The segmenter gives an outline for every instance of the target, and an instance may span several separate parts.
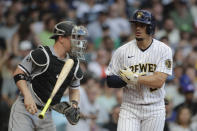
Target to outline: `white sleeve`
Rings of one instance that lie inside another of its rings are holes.
[[[173,59],[172,61],[172,50],[170,48],[166,48],[162,54],[161,53],[161,58],[159,60],[157,64],[156,72],[161,72],[165,73],[169,75],[172,75]]]
[[[109,75],[118,75],[119,71],[122,67],[122,64],[120,64],[124,61],[121,60],[121,51],[119,47],[114,53],[111,59],[109,66],[107,67],[106,74]]]

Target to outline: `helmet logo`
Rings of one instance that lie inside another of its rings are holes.
[[[143,12],[138,12],[137,14],[137,18],[142,18],[143,14]]]

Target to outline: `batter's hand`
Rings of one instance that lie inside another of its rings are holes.
[[[33,115],[37,112],[37,107],[31,95],[28,95],[24,97],[24,104],[27,111]]]
[[[137,85],[138,81],[138,76],[140,76],[144,74],[145,73],[134,73],[127,67],[124,68],[126,69],[121,69],[119,72],[119,74],[123,81],[124,81],[128,84],[135,85]]]

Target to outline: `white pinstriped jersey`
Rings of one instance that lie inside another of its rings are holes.
[[[152,44],[144,51],[140,50],[137,45],[135,40],[133,40],[127,43],[116,50],[113,55],[110,63],[106,71],[107,75],[119,75],[119,70],[124,68],[124,66],[128,67],[134,72],[143,72],[147,75],[151,75],[155,72],[162,72],[167,74],[170,75],[172,74],[172,52],[170,48],[162,42],[159,41],[155,39],[153,39]],[[165,93],[164,88],[165,84],[163,84],[162,88],[155,90],[153,90],[149,87],[143,86],[145,85],[140,85],[135,87],[133,85],[128,85],[123,89],[124,93],[123,99],[123,103],[140,104],[148,104],[155,103],[163,101],[164,96],[165,98]],[[128,86],[132,86],[134,87],[129,88],[126,87]]]

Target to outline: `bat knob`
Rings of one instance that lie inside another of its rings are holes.
[[[43,119],[48,108],[49,108],[50,104],[52,101],[52,100],[53,99],[49,98],[44,108],[38,116],[40,119]]]
[[[42,119],[44,118],[44,113],[41,112],[38,116],[41,120]]]

